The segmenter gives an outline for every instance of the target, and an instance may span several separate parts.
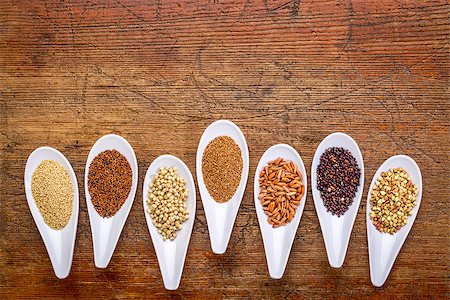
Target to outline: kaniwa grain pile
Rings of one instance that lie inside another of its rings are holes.
[[[91,197],[91,201],[95,209],[101,217],[108,218],[114,216],[120,209],[127,199],[132,187],[132,169],[126,157],[116,150],[106,150],[97,155],[92,161],[89,167],[88,178],[88,190]]]

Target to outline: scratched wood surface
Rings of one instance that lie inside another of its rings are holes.
[[[449,115],[449,5],[447,1],[267,0],[218,0],[210,1],[138,0],[24,1],[0,0],[0,106],[1,127],[0,294],[0,298],[45,297],[161,298],[165,296],[200,298],[308,298],[351,297],[446,298],[449,294]],[[310,191],[284,277],[280,280],[269,279],[262,242],[253,202],[252,178],[259,158],[268,147],[276,143],[288,143],[298,149],[309,171],[315,149],[323,138],[334,131],[346,131],[359,143],[365,162],[365,196],[373,175],[383,161],[394,154],[407,154],[417,161],[422,171],[424,191],[419,215],[385,285],[379,289],[370,283],[365,219],[366,197],[362,199],[343,268],[334,270],[329,266],[319,225]],[[222,118],[230,119],[240,126],[247,139],[250,152],[250,176],[227,251],[224,255],[212,255],[203,208],[198,194],[197,214],[180,287],[177,291],[165,292],[141,204],[143,175],[154,158],[169,152],[185,161],[195,175],[196,147],[207,124]],[[139,188],[129,217],[108,268],[96,269],[93,262],[92,242],[82,181],[88,152],[97,139],[108,132],[125,136],[135,149],[139,164]],[[26,159],[36,147],[48,145],[61,150],[73,165],[80,186],[80,213],[72,271],[66,280],[58,280],[54,275],[47,253],[30,214],[24,194],[23,176]]]

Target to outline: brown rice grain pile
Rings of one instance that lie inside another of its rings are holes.
[[[233,197],[240,182],[243,166],[242,153],[239,147],[230,136],[219,136],[211,141],[207,146],[202,157],[202,171],[205,184],[209,193],[216,202],[221,203],[227,202]]]
[[[259,183],[261,190],[258,197],[261,203],[263,210],[268,217],[268,222],[274,228],[288,224],[295,216],[296,210],[300,203],[305,191],[303,184],[303,176],[297,165],[292,161],[285,161],[282,157],[269,162],[261,171],[259,177]]]
[[[51,160],[43,160],[32,175],[31,189],[33,198],[46,224],[53,229],[60,230],[64,228],[68,223],[72,214],[73,201],[74,195],[74,190],[69,173],[62,165],[55,161]]]

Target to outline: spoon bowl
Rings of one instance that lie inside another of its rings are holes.
[[[256,169],[254,181],[254,201],[264,245],[265,251],[270,277],[274,279],[279,279],[283,276],[287,263],[293,242],[299,225],[306,201],[307,187],[307,174],[302,159],[296,150],[291,146],[284,144],[279,144],[271,147],[263,154]],[[268,223],[268,218],[263,209],[258,197],[261,189],[259,185],[259,175],[263,168],[271,161],[280,157],[288,161],[293,161],[298,167],[302,174],[303,178],[302,182],[305,189],[304,194],[296,210],[294,218],[287,225],[274,228]]]
[[[172,155],[162,155],[153,161],[149,167],[146,174],[143,186],[143,202],[144,212],[150,234],[157,256],[165,288],[168,290],[176,290],[179,285],[194,222],[196,210],[196,191],[193,177],[189,169],[184,162]],[[155,173],[162,167],[176,167],[178,171],[178,175],[186,180],[186,186],[188,190],[187,208],[189,212],[189,219],[182,224],[182,229],[177,232],[177,237],[172,241],[168,240],[164,241],[162,237],[157,231],[156,227],[153,225],[151,215],[147,212],[148,206],[147,200],[148,196],[149,186]]]
[[[97,268],[106,268],[109,263],[116,246],[122,230],[132,206],[137,188],[138,172],[137,160],[133,149],[129,143],[123,138],[114,134],[108,134],[97,140],[90,151],[87,161],[85,171],[85,188],[86,200],[91,228],[93,241],[94,255],[94,261]],[[109,218],[102,218],[95,209],[91,201],[91,197],[88,188],[88,178],[89,168],[92,161],[97,155],[106,150],[112,150],[114,149],[121,153],[127,160],[130,165],[132,172],[132,188],[125,202],[116,214]]]
[[[360,204],[364,185],[364,164],[361,152],[356,142],[348,135],[338,132],[329,135],[320,143],[315,153],[311,169],[311,177],[312,193],[316,210],[324,239],[325,245],[330,266],[334,268],[340,268],[343,264],[347,250],[352,230]],[[317,170],[320,160],[321,155],[330,147],[341,147],[351,152],[357,163],[361,171],[359,186],[352,203],[344,214],[338,217],[328,212],[323,203],[320,192],[317,188]]]
[[[24,177],[26,197],[32,215],[46,248],[52,264],[55,275],[60,279],[64,279],[69,275],[71,268],[77,228],[79,208],[79,195],[77,179],[71,165],[64,155],[56,149],[49,147],[40,147],[32,152],[29,157],[26,164]],[[72,214],[66,226],[60,230],[54,230],[46,224],[35,202],[31,191],[32,175],[43,160],[52,160],[57,162],[63,166],[68,172],[74,189],[74,194],[72,210]]]
[[[239,127],[230,121],[226,120],[219,120],[209,125],[204,132],[200,140],[197,151],[196,162],[196,168],[198,184],[203,206],[204,207],[210,238],[212,251],[217,254],[222,254],[226,251],[233,227],[246,186],[248,176],[249,164],[249,154],[246,140]],[[204,182],[202,170],[202,157],[206,147],[211,141],[220,136],[230,136],[239,147],[242,153],[243,166],[240,183],[231,199],[224,203],[218,203],[212,198],[207,189]]]
[[[385,161],[376,172],[372,180],[368,194],[366,213],[368,245],[371,281],[374,286],[380,287],[384,284],[401,249],[412,227],[418,213],[421,202],[422,192],[422,178],[420,169],[414,160],[408,156],[404,155],[396,155]],[[371,198],[371,191],[377,179],[381,173],[393,168],[400,168],[401,166],[410,176],[413,183],[417,185],[418,191],[416,201],[416,205],[412,211],[412,215],[408,217],[408,223],[393,235],[386,233],[382,233],[376,229],[370,217],[371,206],[370,202]]]

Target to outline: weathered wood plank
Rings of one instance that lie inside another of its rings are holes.
[[[288,298],[358,297],[445,298],[449,292],[448,162],[449,90],[449,6],[447,1],[318,1],[248,0],[205,1],[139,0],[81,1],[24,1],[7,0],[0,3],[0,112],[1,120],[0,175],[2,207],[0,211],[0,298],[53,297],[157,298],[163,296],[202,298],[239,298],[243,297]],[[335,271],[328,264],[318,221],[310,192],[285,275],[280,281],[269,278],[252,196],[252,179],[259,157],[274,143],[289,143],[299,151],[309,171],[315,148],[325,136],[335,131],[348,132],[359,144],[365,161],[366,193],[372,176],[383,161],[393,155],[401,153],[412,156],[421,167],[425,189],[420,213],[385,285],[379,289],[370,284],[363,197],[343,268]],[[219,256],[211,254],[205,217],[199,196],[197,214],[180,289],[174,292],[165,292],[141,206],[143,175],[153,159],[162,154],[171,153],[183,159],[194,174],[196,149],[202,132],[210,122],[226,117],[237,123],[247,137],[251,160],[249,181],[226,254]],[[93,262],[92,244],[83,187],[84,167],[90,147],[102,134],[119,133],[130,141],[138,156],[140,177],[136,199],[110,265],[104,270],[96,269]],[[79,226],[72,270],[67,280],[56,280],[44,246],[27,207],[23,185],[25,160],[34,148],[49,145],[61,150],[73,164],[80,186]]]

